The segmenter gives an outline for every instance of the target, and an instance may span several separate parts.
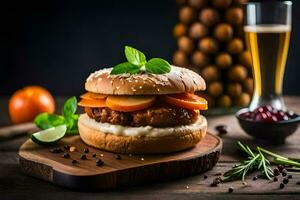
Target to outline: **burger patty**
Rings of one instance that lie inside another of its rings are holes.
[[[147,126],[147,125],[155,127],[171,127],[180,125],[184,125],[191,124],[197,121],[199,115],[199,111],[190,110],[182,108],[176,107],[171,107],[167,105],[165,106],[154,106],[143,110],[131,112],[123,112],[111,110],[111,109],[106,107],[104,108],[86,108],[86,111],[90,118],[92,118],[99,122],[105,122],[118,125],[138,127],[141,126]]]

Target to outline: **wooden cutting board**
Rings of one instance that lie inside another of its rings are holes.
[[[151,155],[121,155],[121,160],[116,159],[116,154],[88,147],[90,153],[86,153],[87,159],[82,161],[80,157],[83,153],[83,149],[88,146],[82,142],[79,136],[73,136],[67,137],[60,141],[56,146],[63,148],[66,144],[77,147],[77,151],[70,153],[71,158],[62,158],[63,152],[59,153],[51,153],[50,150],[54,147],[44,147],[34,144],[31,140],[27,140],[20,148],[19,152],[20,164],[21,169],[25,174],[45,180],[57,185],[78,190],[94,190],[114,188],[124,186],[138,185],[156,181],[165,181],[190,176],[204,172],[210,169],[217,163],[222,147],[222,140],[218,137],[208,133],[204,139],[195,147],[191,149],[179,152],[167,154]],[[96,166],[96,159],[100,159],[104,162],[104,166]],[[78,163],[72,165],[72,159],[76,159]],[[96,152],[97,157],[93,157]]]

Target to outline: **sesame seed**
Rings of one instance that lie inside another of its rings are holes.
[[[136,78],[135,82],[137,83],[138,81]]]
[[[141,160],[144,161],[144,158],[142,156]]]
[[[140,89],[142,89],[142,86],[139,86]]]
[[[117,91],[120,87],[118,86],[116,87]]]
[[[99,155],[102,157],[105,155],[101,154]]]
[[[160,91],[159,87],[158,89],[157,87],[157,91]]]
[[[189,186],[186,186],[187,189],[189,189]]]

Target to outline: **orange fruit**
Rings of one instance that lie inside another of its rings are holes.
[[[54,113],[55,109],[55,104],[53,96],[51,95],[49,91],[42,87],[38,86],[29,86],[15,92],[11,97],[9,101],[9,112],[11,120],[14,123],[20,123],[33,121],[36,115],[43,112]]]

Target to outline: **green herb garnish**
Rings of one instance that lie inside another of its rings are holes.
[[[224,177],[223,181],[229,181],[241,179],[244,184],[245,182],[245,176],[249,173],[255,171],[261,171],[262,175],[268,179],[270,180],[274,176],[273,171],[270,165],[270,162],[277,164],[294,167],[294,168],[299,169],[300,169],[300,162],[299,162],[295,159],[290,159],[272,152],[260,147],[257,147],[257,152],[252,151],[249,146],[245,145],[240,142],[238,142],[238,146],[240,147],[241,151],[247,154],[247,159],[243,160],[237,165],[233,166],[230,170],[224,173]],[[266,157],[266,155],[274,159],[270,161]]]
[[[67,127],[67,134],[78,134],[78,129],[77,124],[79,116],[78,114],[75,114],[77,109],[77,101],[76,97],[70,97],[64,104],[62,111],[62,115],[58,115],[46,113],[42,113],[35,117],[34,122],[36,126],[43,130],[62,125],[66,125]]]
[[[162,74],[167,73],[171,71],[171,65],[165,60],[161,58],[153,58],[151,59],[147,62],[145,54],[138,50],[134,48],[129,46],[125,46],[125,55],[128,62],[121,63],[113,67],[113,68],[110,74],[113,75],[127,73],[132,74],[136,74],[144,71],[149,73],[158,74]]]
[[[240,149],[248,155],[247,159],[246,159],[242,161],[237,165],[233,166],[232,169],[224,173],[224,177],[223,181],[229,181],[239,179],[241,179],[244,184],[245,182],[245,178],[246,174],[255,170],[262,171],[262,172],[269,180],[273,176],[273,172],[270,166],[270,162],[260,153],[255,153],[246,145],[244,145],[240,142],[238,142]]]

